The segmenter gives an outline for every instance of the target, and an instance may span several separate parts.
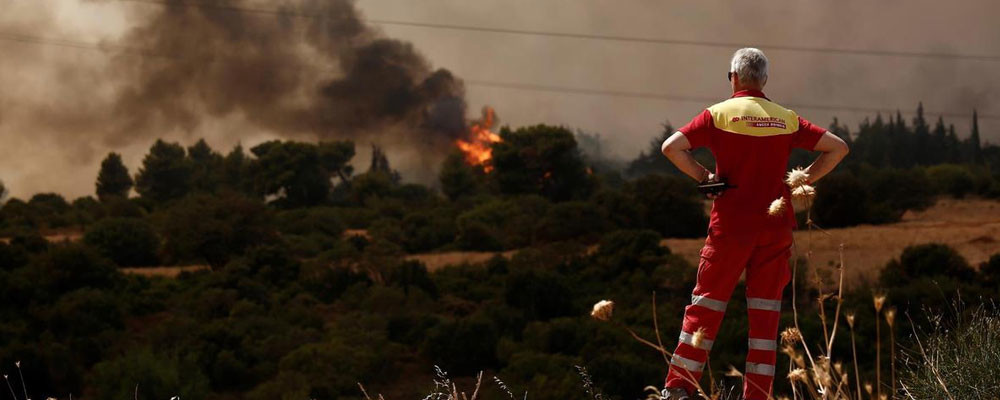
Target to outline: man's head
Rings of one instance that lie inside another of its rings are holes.
[[[768,60],[761,50],[754,48],[743,48],[736,51],[732,57],[729,78],[734,92],[747,89],[756,90],[762,90],[767,81],[768,75]]]

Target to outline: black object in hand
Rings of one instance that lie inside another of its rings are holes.
[[[732,188],[736,188],[736,186],[730,185],[723,181],[717,182],[709,182],[697,185],[699,191],[704,194],[709,195],[718,195],[728,189]]]

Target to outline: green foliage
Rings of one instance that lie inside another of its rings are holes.
[[[224,158],[210,148],[203,138],[187,149],[187,154],[190,161],[192,170],[191,177],[192,191],[212,193],[222,186]]]
[[[442,191],[449,199],[453,201],[463,197],[473,195],[481,191],[485,178],[481,170],[470,165],[466,162],[463,154],[459,152],[452,152],[443,162],[439,176]]]
[[[957,251],[945,245],[939,244],[925,244],[907,247],[898,260],[893,260],[881,272],[880,280],[883,285],[900,285],[921,277],[946,277],[966,281],[974,279],[976,272]]]
[[[513,129],[503,128],[500,133],[503,141],[493,145],[493,171],[490,176],[502,194],[539,194],[553,201],[562,201],[587,198],[593,189],[593,182],[589,177],[578,150],[572,132],[565,128],[542,125]]]
[[[918,349],[912,349],[902,365],[900,380],[906,392],[913,398],[924,398],[987,399],[995,396],[1000,390],[1000,374],[995,373],[1000,367],[1000,312],[995,308],[982,307],[974,311],[954,324],[943,323],[937,318],[929,317],[934,327],[930,334],[925,336]]]
[[[159,248],[160,241],[153,229],[146,221],[136,218],[109,218],[102,220],[88,229],[84,236],[84,242],[97,249],[106,257],[120,266],[150,266],[159,264],[156,254]]]
[[[635,205],[638,217],[639,226],[625,226],[631,228],[638,228],[655,230],[665,237],[696,237],[703,236],[707,230],[708,220],[704,210],[703,198],[689,180],[679,177],[671,177],[659,175],[648,175],[626,183],[623,191],[629,200]]]
[[[155,202],[163,202],[180,198],[187,194],[192,188],[191,179],[193,172],[193,167],[190,161],[186,156],[185,150],[180,144],[168,143],[158,139],[153,145],[144,159],[135,180],[137,192],[143,197]]]
[[[927,173],[937,192],[947,194],[957,198],[961,198],[970,193],[975,189],[975,178],[969,170],[962,166],[950,164],[942,164],[929,167]]]
[[[117,282],[120,276],[115,266],[88,247],[75,244],[55,245],[36,259],[32,260],[33,272],[37,274],[37,283],[39,290],[45,290],[49,293],[59,294],[82,288],[110,288]]]
[[[482,369],[496,367],[496,358],[495,351],[499,338],[496,326],[488,319],[477,317],[468,317],[455,320],[445,320],[428,331],[426,340],[422,348],[423,354],[448,371],[464,375],[471,375]]]
[[[332,186],[331,178],[335,176],[344,176],[350,170],[347,164],[354,154],[353,142],[323,142],[316,144],[286,141],[269,141],[253,147],[250,151],[258,158],[250,165],[254,192],[262,196],[276,196],[279,204],[294,207],[316,205],[326,201]]]
[[[276,239],[271,213],[265,206],[258,201],[233,194],[225,194],[220,196],[194,195],[183,199],[164,211],[159,218],[159,230],[164,239],[163,250],[164,261],[172,264],[184,262],[205,262],[214,267],[220,267],[226,264],[230,258],[253,246],[270,242]]]
[[[137,396],[143,398],[166,399],[176,396],[183,398],[205,398],[210,392],[208,380],[190,357],[157,353],[147,348],[126,353],[95,365],[90,383],[96,398],[132,398]]]
[[[475,250],[490,250],[509,249],[523,247],[536,241],[536,224],[547,214],[550,204],[543,198],[536,196],[521,196],[503,200],[494,200],[481,205],[460,215],[457,220],[458,234],[456,240],[463,248]]]
[[[868,198],[869,194],[860,181],[853,175],[841,173],[832,173],[817,184],[817,194],[813,204],[813,219],[820,225],[824,227],[836,227],[856,225],[869,221],[871,211]]]
[[[133,187],[133,181],[119,154],[112,152],[102,161],[96,184],[96,192],[99,198],[103,199],[112,196],[127,198],[129,190]]]

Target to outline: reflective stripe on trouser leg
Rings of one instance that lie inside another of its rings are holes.
[[[748,349],[752,350],[756,350],[775,351],[777,348],[776,344],[776,340],[768,339],[764,339],[750,338],[748,341]]]
[[[746,373],[750,375],[750,373],[759,375],[772,376],[773,378],[774,372],[774,365],[746,362]]]
[[[714,299],[708,297],[703,295],[694,295],[693,293],[692,297],[691,304],[697,306],[705,307],[713,311],[722,312],[724,313],[727,307],[727,302]]]
[[[761,298],[747,297],[747,307],[751,309],[780,312],[781,308],[781,301],[777,300],[765,299]]]
[[[700,373],[703,369],[705,363],[693,360],[674,354],[671,360],[671,364],[685,369],[692,372],[696,372]]]
[[[714,341],[709,339],[702,338],[696,347],[694,340],[694,335],[684,331],[682,331],[679,338],[679,342],[698,348],[705,350],[711,350]]]

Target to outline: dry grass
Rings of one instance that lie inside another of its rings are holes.
[[[847,274],[847,283],[872,280],[886,263],[899,256],[905,247],[924,243],[942,243],[954,248],[974,266],[986,261],[1000,248],[1000,201],[976,199],[942,199],[929,209],[919,212],[907,212],[900,223],[874,226],[869,225],[827,230],[830,235],[810,235],[804,229],[795,233],[796,243],[803,248],[811,248],[812,252],[810,264],[816,266],[835,266],[839,264],[839,245],[844,244],[844,261],[850,268]],[[664,239],[663,244],[695,265],[698,263],[699,253],[705,239]]]
[[[190,265],[188,266],[171,266],[149,267],[136,267],[120,268],[120,271],[125,274],[137,275],[149,277],[161,277],[174,278],[184,272],[193,272],[212,269],[207,265]]]

